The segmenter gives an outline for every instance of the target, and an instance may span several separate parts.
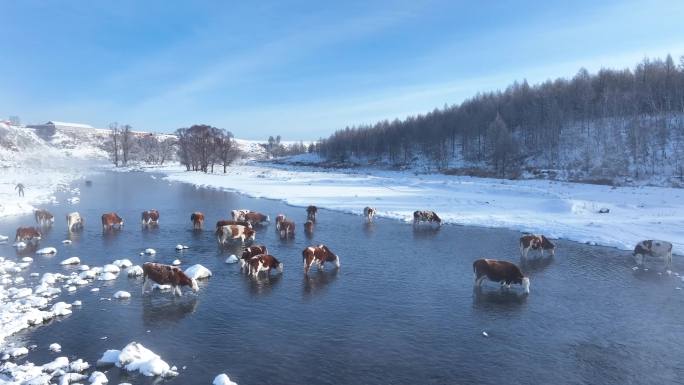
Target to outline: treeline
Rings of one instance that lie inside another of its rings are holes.
[[[121,125],[115,122],[109,125],[110,132],[109,139],[105,146],[109,154],[111,160],[116,167],[129,165],[132,162],[142,162],[148,164],[157,164],[162,165],[167,161],[173,159],[176,151],[176,139],[173,137],[160,135],[159,136],[149,133],[134,132],[129,124]]]
[[[180,163],[186,167],[187,171],[194,171],[213,172],[215,165],[223,166],[223,172],[227,173],[227,167],[240,156],[240,152],[234,140],[233,135],[230,131],[207,125],[194,125],[188,128],[179,128],[175,133],[178,139],[178,156]]]
[[[531,86],[526,81],[514,83],[504,90],[479,94],[457,105],[445,106],[424,115],[412,116],[404,120],[384,121],[375,124],[344,128],[317,143],[314,149],[325,158],[338,161],[357,160],[375,161],[383,160],[395,165],[407,165],[420,159],[441,170],[456,167],[477,167],[500,176],[517,176],[523,166],[533,165],[537,167],[580,171],[587,175],[600,176],[631,175],[639,178],[660,173],[684,174],[684,134],[682,116],[684,112],[684,56],[677,66],[668,54],[666,59],[644,60],[633,69],[618,70],[604,69],[593,75],[583,68],[571,79],[558,79]]]
[[[266,150],[267,154],[271,157],[280,157],[285,156],[296,155],[308,152],[313,151],[314,147],[312,145],[306,146],[303,142],[287,144],[282,143],[282,139],[280,135],[275,136],[277,137],[269,136],[267,143],[261,144],[262,147]]]

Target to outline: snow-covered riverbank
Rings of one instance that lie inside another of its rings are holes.
[[[436,211],[446,223],[515,229],[520,231],[541,232],[554,237],[630,250],[640,239],[665,239],[675,243],[675,253],[684,253],[684,230],[681,225],[681,219],[684,215],[684,190],[671,188],[643,187],[613,187],[537,180],[516,181],[437,175],[417,175],[407,172],[364,170],[332,171],[305,167],[275,166],[248,163],[230,168],[228,173],[205,174],[185,171],[183,167],[173,166],[152,169],[165,174],[168,180],[235,191],[254,197],[282,200],[291,205],[304,206],[311,204],[328,209],[360,214],[365,206],[375,206],[379,216],[410,222],[414,210],[427,209]],[[598,213],[602,209],[609,209],[608,213]]]

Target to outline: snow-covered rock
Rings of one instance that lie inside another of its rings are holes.
[[[116,291],[118,292],[114,293],[113,297],[117,299],[127,299],[131,297],[131,295],[129,292],[123,291]]]
[[[106,281],[113,280],[117,278],[117,275],[109,272],[107,272],[100,275],[99,275],[97,279],[101,281]]]
[[[49,350],[53,352],[60,352],[61,350],[61,345],[57,343],[53,343],[49,345]]]
[[[238,259],[236,255],[231,255],[226,259],[225,263],[231,264],[239,262],[238,261]]]
[[[84,371],[88,369],[90,366],[88,362],[84,362],[81,358],[71,362],[69,366],[70,371],[79,373]]]
[[[156,250],[152,248],[148,248],[143,251],[143,253],[147,255],[152,255],[156,254]]]
[[[135,266],[130,267],[126,270],[129,277],[134,277],[143,275],[143,269],[139,265],[135,265]]]
[[[187,249],[189,249],[189,246],[184,245],[180,244],[179,244],[177,245],[176,245],[175,249],[179,251]]]
[[[67,239],[68,240],[63,240],[62,243],[66,245],[71,244],[72,244],[72,241]]]
[[[217,375],[214,379],[212,383],[212,385],[236,385],[238,384],[232,381],[231,381],[229,377],[224,373]]]
[[[46,248],[42,248],[36,251],[36,254],[43,255],[55,254],[57,253],[57,249],[53,247],[44,247]]]
[[[90,376],[88,380],[91,384],[92,385],[100,385],[107,384],[108,380],[105,374],[99,371],[94,371]]]
[[[106,273],[110,273],[117,274],[120,272],[120,267],[114,264],[108,264],[103,266],[102,271]]]
[[[72,301],[72,306],[78,307],[82,306],[82,301],[78,300],[77,300],[73,302]]]
[[[65,265],[80,264],[80,258],[78,257],[70,257],[60,262],[61,265]]]
[[[33,260],[33,258],[26,256],[28,257],[23,257],[21,260],[24,262],[32,262]]]
[[[114,265],[115,265],[121,269],[127,268],[133,265],[133,263],[128,259],[119,259],[121,260],[116,260],[111,263]]]
[[[62,316],[71,314],[72,313],[71,308],[71,304],[68,304],[64,302],[57,302],[52,306],[51,311],[54,315],[58,316]]]
[[[173,266],[177,266],[181,264],[181,261],[179,259],[175,259],[172,263]]]
[[[208,269],[200,264],[195,264],[185,270],[185,274],[189,277],[195,279],[202,279],[210,277],[213,273]]]
[[[146,376],[156,376],[169,377],[177,375],[177,372],[171,370],[170,366],[157,355],[139,343],[135,342],[131,342],[120,351],[116,350],[107,350],[98,361],[98,365],[105,364],[113,364],[128,371],[137,371]]]
[[[78,270],[81,271],[85,271],[90,270],[90,266],[88,265],[83,264],[83,265],[78,266]]]

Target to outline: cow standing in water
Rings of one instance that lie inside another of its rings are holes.
[[[155,209],[154,209],[142,212],[141,217],[142,226],[143,225],[158,225],[159,219],[159,212]]]
[[[256,212],[249,212],[247,213],[246,213],[242,216],[243,220],[248,222],[250,223],[254,226],[258,226],[267,224],[270,220],[270,218],[266,215]]]
[[[441,218],[433,211],[415,211],[413,215],[413,225],[415,226],[421,223],[427,222],[428,223],[435,223],[439,226],[441,226]]]
[[[276,229],[276,231],[279,231],[280,229],[281,222],[285,221],[286,219],[285,215],[283,214],[278,214],[275,219]]]
[[[245,214],[252,212],[251,210],[243,209],[236,209],[238,210],[233,210],[231,211],[231,215],[234,221],[245,221]]]
[[[122,229],[124,222],[122,218],[117,214],[113,212],[103,214],[101,219],[103,228],[103,230],[110,230],[114,228],[114,227],[118,227],[118,229]]]
[[[246,221],[223,220],[222,220],[218,220],[216,224],[216,229],[221,228],[219,227],[230,225],[237,225],[244,226],[251,229],[253,227],[251,223]]]
[[[372,222],[374,217],[376,213],[376,209],[371,207],[365,207],[363,211],[364,218],[365,218],[368,223]]]
[[[71,212],[73,213],[69,213],[66,217],[68,230],[70,232],[77,230],[82,230],[84,226],[84,219],[80,215],[78,212]]]
[[[15,242],[25,242],[33,244],[37,244],[41,239],[41,235],[40,231],[36,228],[32,227],[19,227],[16,231],[15,238]]]
[[[226,225],[218,228],[215,233],[217,237],[217,242],[221,245],[225,245],[229,239],[232,240],[240,240],[243,244],[247,241],[254,241],[256,236],[256,231],[250,228],[244,226],[236,225]]]
[[[317,246],[311,246],[304,249],[302,253],[304,266],[304,273],[307,275],[312,265],[315,264],[318,266],[319,270],[323,270],[324,262],[330,262],[334,263],[338,269],[340,266],[339,258],[336,254],[332,253],[328,247],[322,244]]]
[[[304,229],[306,234],[309,235],[313,235],[314,229],[314,222],[310,220],[307,220],[304,225]]]
[[[254,245],[249,247],[245,248],[240,258],[240,262],[241,270],[244,269],[248,272],[249,264],[249,260],[254,257],[258,255],[264,254],[268,254],[268,251],[265,245]]]
[[[664,260],[666,269],[670,271],[672,264],[672,243],[666,241],[656,240],[645,240],[638,243],[635,247],[633,254],[637,264],[641,266],[645,265],[645,259],[647,256]]]
[[[39,210],[35,210],[34,215],[36,221],[39,225],[44,226],[51,226],[54,222],[54,217],[49,211],[42,209],[37,209]]]
[[[189,286],[196,293],[199,289],[196,280],[187,276],[180,268],[173,266],[148,262],[143,264],[143,280],[142,293],[145,294],[149,288],[149,282],[150,280],[160,285],[171,285],[173,289],[173,293],[178,296],[182,296],[181,289],[182,286]]]
[[[520,239],[520,250],[521,258],[527,258],[528,253],[530,249],[536,250],[540,250],[541,256],[544,257],[544,251],[549,251],[551,256],[555,256],[555,246],[548,238],[543,235],[525,234]]]
[[[277,269],[281,274],[283,270],[283,264],[274,257],[274,256],[266,254],[261,254],[251,258],[248,263],[249,263],[249,269],[252,276],[256,278],[260,272],[265,271],[269,276],[271,269]]]
[[[192,223],[193,223],[193,229],[196,230],[202,230],[204,219],[204,214],[200,212],[195,212],[193,213],[192,213],[190,218]]]
[[[318,210],[316,206],[311,205],[309,206],[308,206],[306,210],[307,214],[307,220],[314,222],[316,221],[316,217],[317,213]]]
[[[295,236],[295,224],[293,221],[285,220],[281,222],[280,221],[280,225],[279,234],[282,239],[286,239]]]
[[[523,291],[527,294],[529,293],[530,281],[528,277],[524,276],[519,267],[512,263],[507,261],[501,261],[490,259],[478,259],[473,263],[474,277],[474,284],[476,288],[480,288],[485,278],[491,281],[501,283],[502,287],[510,288],[510,284],[519,284],[523,287]]]

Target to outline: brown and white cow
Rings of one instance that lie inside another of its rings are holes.
[[[174,295],[182,296],[181,289],[182,286],[189,286],[196,293],[199,289],[196,280],[187,276],[180,268],[173,266],[156,263],[148,262],[143,264],[143,281],[142,292],[144,295],[149,287],[149,281],[152,281],[160,285],[171,285],[173,289]]]
[[[239,240],[244,243],[246,241],[254,241],[256,236],[256,231],[245,226],[237,225],[228,225],[220,227],[216,230],[216,234],[219,245],[224,245],[229,240]]]
[[[250,222],[244,221],[224,220],[220,220],[216,222],[216,226],[217,230],[220,227],[228,225],[239,225],[244,226],[250,228],[252,228],[252,224]]]
[[[196,212],[192,213],[190,218],[192,223],[193,223],[193,229],[196,230],[201,230],[203,226],[204,218],[204,214],[200,212]]]
[[[111,213],[106,213],[102,215],[101,220],[102,222],[103,230],[114,229],[112,228],[117,227],[120,229],[123,227],[124,223],[123,219],[117,214],[113,212],[109,212]]]
[[[309,234],[313,234],[314,228],[314,222],[310,220],[307,220],[304,225],[304,229],[305,233]]]
[[[437,214],[433,211],[415,211],[413,215],[414,219],[412,224],[416,225],[422,222],[432,223],[436,223],[441,226],[441,220]]]
[[[519,246],[520,244],[520,253],[522,258],[527,258],[528,253],[530,249],[536,250],[540,251],[542,258],[544,255],[544,251],[549,251],[551,256],[555,256],[555,245],[548,238],[543,235],[525,234],[520,239]]]
[[[372,222],[374,217],[376,213],[376,209],[371,207],[365,207],[363,211],[364,218],[369,222]]]
[[[258,255],[264,254],[268,254],[267,246],[261,245],[254,245],[249,247],[245,248],[240,258],[240,263],[241,269],[248,267],[248,261],[252,258]]]
[[[277,269],[281,274],[283,270],[283,264],[279,261],[273,256],[268,254],[261,254],[251,258],[248,263],[249,263],[249,271],[252,276],[256,278],[260,272],[265,271],[270,276],[270,269]]]
[[[266,215],[256,212],[251,212],[245,213],[243,216],[244,220],[250,223],[254,226],[263,225],[270,221],[270,218]]]
[[[37,209],[39,210],[35,210],[34,215],[36,221],[39,225],[44,226],[51,226],[54,222],[54,216],[48,211],[44,209]]]
[[[159,213],[156,209],[152,209],[152,210],[143,211],[141,215],[141,221],[143,225],[153,225],[151,224],[157,225],[159,220]]]
[[[29,243],[36,244],[41,240],[41,233],[38,228],[30,227],[20,227],[16,229],[15,242],[25,242]]]
[[[283,214],[278,214],[275,218],[276,230],[279,231],[281,222],[285,221],[286,219],[285,215]]]
[[[307,220],[309,220],[315,222],[317,213],[318,210],[316,206],[311,205],[309,206],[308,206],[306,210],[307,214]]]
[[[233,210],[231,211],[231,215],[234,221],[245,221],[244,215],[253,211],[245,209],[236,209],[238,210]]]
[[[317,246],[311,246],[304,249],[302,253],[304,266],[304,273],[307,275],[313,263],[317,265],[319,270],[323,270],[323,266],[325,262],[334,262],[337,268],[341,267],[340,266],[339,257],[335,254],[331,252],[327,246],[321,244]]]
[[[84,219],[80,215],[78,212],[72,212],[67,215],[66,218],[68,230],[70,232],[76,230],[78,230],[83,229],[84,225]]]
[[[474,277],[474,285],[478,288],[480,287],[485,278],[491,281],[501,283],[502,287],[510,288],[510,284],[519,284],[523,287],[523,291],[527,294],[529,293],[530,281],[528,277],[524,276],[519,267],[511,262],[488,259],[478,259],[473,263]]]
[[[671,269],[672,263],[672,243],[660,240],[645,240],[638,243],[637,244],[634,249],[633,254],[637,264],[641,266],[645,264],[645,259],[647,256],[664,260],[666,269]]]
[[[293,221],[285,220],[281,222],[280,221],[280,226],[279,233],[281,238],[285,238],[294,237],[295,233],[295,224]]]

